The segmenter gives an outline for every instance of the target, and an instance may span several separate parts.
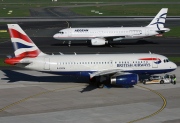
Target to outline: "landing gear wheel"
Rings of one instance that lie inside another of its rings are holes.
[[[91,81],[89,83],[92,85],[96,85],[96,78],[95,77],[89,80]]]
[[[161,79],[160,84],[164,84],[164,81],[162,80]]]
[[[104,83],[99,83],[97,84],[98,88],[103,88],[104,87]]]
[[[144,79],[143,82],[144,86],[146,83],[146,81]]]

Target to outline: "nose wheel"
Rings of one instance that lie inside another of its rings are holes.
[[[72,46],[71,45],[71,41],[68,42],[68,47]]]

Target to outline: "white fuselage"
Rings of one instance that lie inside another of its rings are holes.
[[[164,28],[164,26],[167,14],[168,8],[162,8],[159,12],[149,24],[145,27],[108,27],[90,28],[69,28],[60,30],[59,33],[58,33],[53,36],[55,39],[62,40],[67,40],[71,41],[76,40],[89,40],[91,41],[91,45],[96,45],[96,46],[100,45],[104,45],[110,41],[117,41],[125,39],[140,39],[146,37],[152,36],[166,32],[170,31],[170,29],[166,28]]]
[[[88,76],[89,74],[90,73],[99,71],[110,70],[110,71],[119,69],[119,72],[127,72],[141,74],[149,74],[164,73],[172,71],[178,67],[172,62],[165,62],[163,61],[168,59],[167,58],[161,55],[153,54],[100,54],[94,55],[90,54],[88,55],[49,55],[41,56],[34,58],[25,58],[20,61],[20,63],[26,63],[27,61],[31,63],[24,68],[26,68],[40,71],[55,72],[56,72],[63,75],[64,74],[70,75],[73,74],[83,75]],[[139,60],[145,58],[147,60]],[[150,60],[152,59],[150,58],[154,59],[156,60]]]
[[[107,28],[103,27],[104,28],[69,28],[58,31],[60,32],[58,33],[53,36],[55,39],[64,40],[90,40],[96,38],[113,39],[111,40],[116,41],[124,39],[137,39],[146,37],[156,35],[158,34],[157,29],[158,28],[148,27],[110,27],[112,28],[108,27]]]

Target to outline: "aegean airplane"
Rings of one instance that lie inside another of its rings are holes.
[[[73,75],[86,76],[99,87],[104,87],[104,81],[109,82],[109,84],[113,84],[125,86],[131,86],[136,84],[139,80],[139,75],[150,74],[148,75],[163,73],[171,72],[177,68],[176,64],[168,60],[168,58],[162,55],[154,54],[150,53],[124,54],[82,54],[66,55],[62,54],[56,55],[49,55],[42,52],[33,42],[28,36],[21,28],[18,24],[8,24],[8,27],[12,43],[15,51],[13,56],[6,58],[4,62],[7,64],[13,65],[33,70],[62,75]]]
[[[144,27],[108,27],[90,28],[68,28],[60,30],[58,33],[53,36],[56,39],[64,41],[66,40],[70,41],[77,40],[86,40],[91,42],[91,45],[97,46],[104,45],[110,41],[119,41],[125,39],[140,39],[151,36],[162,34],[162,33],[170,31],[170,29],[168,28],[164,28],[164,26],[167,14],[168,8],[162,8],[152,21],[151,20],[150,24]]]

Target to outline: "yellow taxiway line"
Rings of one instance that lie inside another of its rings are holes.
[[[127,123],[131,123],[143,120],[151,117],[159,113],[166,107],[167,103],[167,102],[164,96],[158,92],[149,88],[139,85],[135,85],[141,88],[143,88],[152,92],[156,94],[160,97],[161,97],[162,101],[163,99],[163,104],[160,109],[153,113],[147,116],[134,120],[133,120]]]
[[[30,96],[22,99],[13,103],[10,104],[2,108],[0,108],[0,112],[6,111],[5,110],[10,108],[16,105],[26,101],[32,98],[34,98],[41,95],[50,93],[51,92],[60,91],[58,90],[63,90],[76,87],[81,87],[79,85],[77,86],[72,86],[63,88],[53,89],[55,90],[50,90],[38,93]]]

